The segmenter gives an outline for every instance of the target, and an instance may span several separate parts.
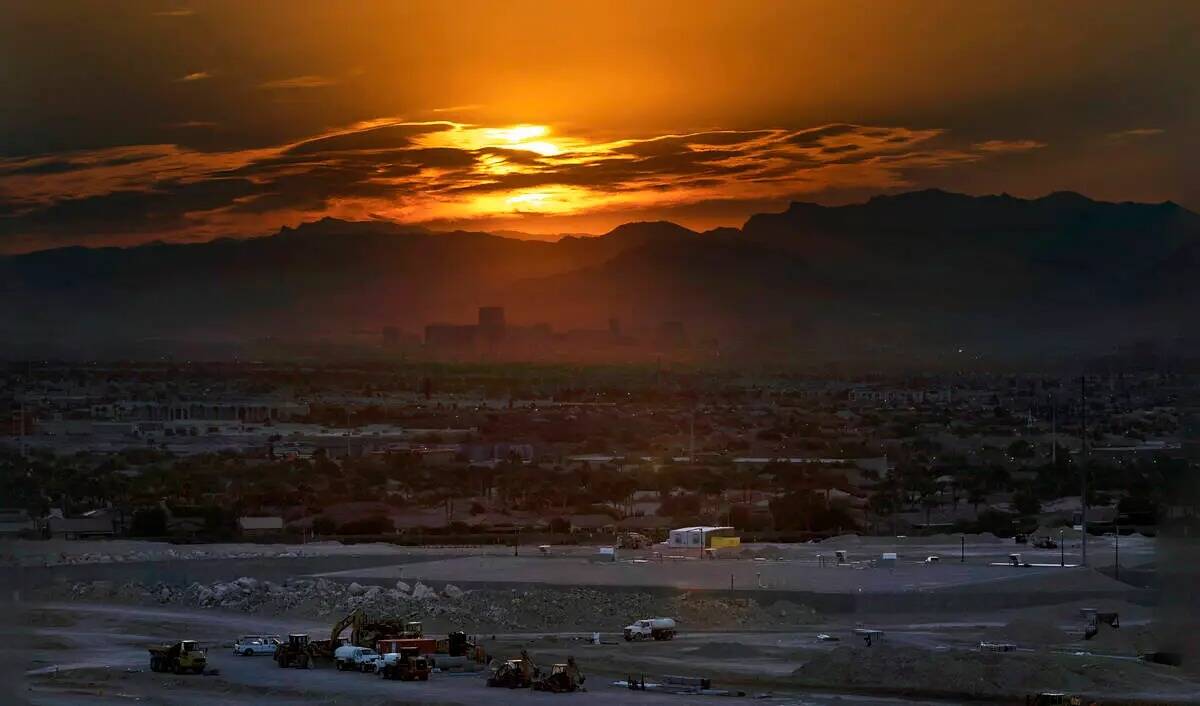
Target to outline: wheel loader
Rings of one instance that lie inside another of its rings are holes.
[[[294,667],[304,669],[311,668],[313,660],[312,649],[308,634],[290,634],[287,641],[279,645],[275,653],[275,660],[280,668]]]

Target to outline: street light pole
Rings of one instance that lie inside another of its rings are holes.
[[[1119,581],[1119,542],[1120,532],[1119,523],[1115,525],[1114,546],[1114,578]]]
[[[1060,566],[1065,568],[1065,539],[1064,535],[1065,531],[1062,529],[1060,529],[1060,539],[1059,543],[1060,549]]]
[[[1081,565],[1087,566],[1087,549],[1088,529],[1087,522],[1088,500],[1088,448],[1086,406],[1087,402],[1086,375],[1081,375],[1080,382],[1081,404],[1081,454],[1082,458],[1081,471]]]

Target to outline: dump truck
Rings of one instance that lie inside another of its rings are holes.
[[[652,618],[638,620],[622,629],[625,641],[643,640],[650,638],[657,640],[672,640],[676,633],[676,624],[673,618]]]
[[[304,669],[311,668],[313,660],[312,647],[308,634],[290,634],[287,641],[280,644],[277,648],[274,656],[279,668],[294,667]]]
[[[573,692],[582,689],[585,677],[579,669],[573,657],[568,657],[567,663],[554,665],[549,675],[534,682],[533,689],[539,691],[547,691],[555,693]]]
[[[149,648],[151,670],[157,672],[172,672],[177,674],[190,673],[202,674],[207,665],[206,651],[193,640],[182,640],[175,643],[156,645]]]
[[[417,648],[409,647],[402,647],[399,651],[384,654],[379,664],[379,673],[382,678],[409,681],[417,680],[422,681],[428,680],[431,672],[430,661],[420,654]]]

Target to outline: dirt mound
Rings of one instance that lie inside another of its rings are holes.
[[[1154,676],[1145,672],[1154,668],[1138,663],[1061,655],[983,652],[964,650],[924,650],[919,648],[882,644],[870,648],[842,646],[814,658],[792,673],[799,684],[814,687],[881,689],[919,693],[977,697],[1016,698],[1031,692],[1042,690],[1094,693],[1109,693],[1126,690],[1139,684],[1152,683]]]
[[[999,630],[999,637],[1004,640],[1012,642],[1022,647],[1040,647],[1057,645],[1071,641],[1071,637],[1049,621],[1024,616],[1015,618]]]
[[[1112,628],[1105,624],[1100,624],[1098,633],[1091,639],[1083,643],[1085,649],[1091,651],[1132,656],[1154,651],[1154,638],[1152,634],[1147,628],[1140,626],[1126,626],[1119,628]]]

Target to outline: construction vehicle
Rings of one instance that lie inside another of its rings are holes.
[[[676,622],[670,618],[653,618],[638,620],[622,629],[625,641],[643,640],[649,638],[656,640],[672,640],[676,633]]]
[[[411,648],[428,659],[431,667],[455,664],[461,665],[467,662],[482,664],[487,662],[486,652],[476,644],[474,638],[461,631],[453,631],[445,639],[437,639],[430,637],[408,637],[379,639],[375,643],[375,648],[380,654],[399,653],[402,649]],[[442,659],[443,656],[450,659]]]
[[[487,686],[491,687],[518,688],[529,688],[539,676],[540,672],[526,650],[521,650],[521,658],[506,660],[495,665],[487,681]]]
[[[293,667],[307,669],[312,667],[314,647],[311,643],[307,634],[290,634],[287,641],[280,644],[276,649],[274,656],[279,668]]]
[[[342,633],[349,627],[351,631],[348,644],[364,647],[375,647],[375,643],[383,639],[418,639],[423,637],[422,622],[400,619],[370,617],[361,609],[355,609],[333,626],[331,633],[331,642],[340,642]]]
[[[343,645],[336,648],[334,655],[335,668],[339,671],[375,672],[380,655],[372,648],[349,645]]]
[[[585,677],[579,669],[573,656],[569,656],[566,664],[554,664],[550,674],[534,682],[533,689],[539,691],[548,691],[554,693],[560,693],[573,692],[582,689]]]
[[[1119,629],[1119,614],[1115,612],[1100,612],[1091,608],[1083,608],[1081,613],[1085,619],[1085,624],[1084,639],[1089,640],[1098,635],[1100,624],[1106,624],[1113,628]]]
[[[177,643],[157,645],[149,648],[151,670],[155,672],[172,672],[177,674],[190,673],[198,674],[203,673],[207,664],[206,650],[202,649],[195,640],[182,640]]]
[[[379,673],[382,678],[407,681],[428,681],[431,670],[430,662],[415,647],[403,647],[398,651],[384,654],[379,664]]]
[[[310,651],[311,657],[334,660],[337,649],[346,645],[376,649],[382,654],[385,650],[378,647],[378,643],[384,640],[404,639],[413,641],[423,637],[422,624],[418,621],[370,617],[360,608],[346,615],[333,625],[328,640],[313,641]],[[343,638],[342,634],[350,628],[350,639]]]

